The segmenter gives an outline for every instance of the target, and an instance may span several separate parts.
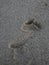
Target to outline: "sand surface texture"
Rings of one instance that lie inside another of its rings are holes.
[[[49,0],[0,0],[0,65],[49,65]],[[39,30],[33,29],[31,35],[30,33],[31,29],[30,31],[31,27],[29,30],[29,31],[26,32],[21,30],[21,27],[24,22],[30,18],[30,17],[34,17],[36,21],[41,23],[41,27],[43,27]],[[10,48],[9,49],[9,44],[13,43],[15,42],[16,44],[20,44],[22,43],[23,45],[19,47],[14,49]]]

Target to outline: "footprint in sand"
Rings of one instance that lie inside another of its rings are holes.
[[[17,41],[11,41],[13,42],[8,45],[10,49],[11,48],[18,48],[23,45],[24,45],[25,41],[30,37],[32,32],[34,31],[32,30],[37,30],[41,29],[41,24],[38,22],[34,20],[36,19],[33,19],[35,18],[30,19],[24,22],[21,26],[21,31],[28,32],[24,35],[25,37],[20,38],[22,37],[17,37],[19,38],[15,40]],[[23,36],[23,35],[22,34],[22,36]]]
[[[15,61],[15,48],[18,48],[23,47],[23,46],[26,42],[31,36],[31,32],[32,34],[33,30],[37,30],[41,29],[41,24],[38,22],[33,19],[35,18],[31,19],[30,19],[24,22],[21,27],[21,31],[28,32],[23,35],[24,34],[21,35],[20,33],[21,37],[20,35],[16,40],[14,40],[8,44],[8,48],[12,48],[13,52],[13,58]],[[32,59],[29,63],[29,65],[30,65],[30,64],[32,61]]]

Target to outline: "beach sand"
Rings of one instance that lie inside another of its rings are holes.
[[[0,65],[49,65],[49,0],[0,0]],[[32,32],[33,33],[29,34],[30,30],[27,32],[21,30],[21,27],[24,22],[30,18],[32,18],[31,17],[36,19],[34,20],[38,20],[36,21],[41,23],[41,29],[37,30],[36,29],[32,30]],[[11,44],[15,42],[16,44],[19,43],[19,44],[23,43],[24,45],[17,48],[9,48],[9,44]]]

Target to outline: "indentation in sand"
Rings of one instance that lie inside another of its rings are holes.
[[[26,21],[22,24],[21,29],[22,31],[27,32],[33,32],[33,30],[37,30],[41,29],[41,25],[37,20],[36,22],[34,18],[31,19]]]

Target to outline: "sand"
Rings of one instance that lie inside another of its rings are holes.
[[[49,0],[3,0],[5,1],[1,0],[0,1],[0,65],[49,65]],[[28,32],[25,32],[20,29],[22,24],[31,17],[32,17],[36,18],[34,19],[41,23],[42,28],[39,30],[35,30],[35,28],[29,36],[29,34],[30,28]],[[19,47],[20,48],[15,48],[13,52],[13,50],[11,47],[10,49],[8,45],[11,43],[14,43],[15,41],[18,42],[24,43],[24,45]],[[19,42],[18,40],[19,38]]]

